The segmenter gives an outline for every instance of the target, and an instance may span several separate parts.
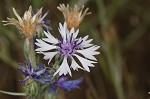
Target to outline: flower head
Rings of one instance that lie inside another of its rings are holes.
[[[92,39],[87,40],[88,38],[88,36],[77,38],[77,36],[79,32],[79,30],[75,31],[75,29],[73,28],[69,31],[67,28],[67,26],[65,22],[63,26],[60,22],[59,27],[59,31],[61,35],[61,39],[57,39],[48,32],[43,31],[46,36],[46,38],[41,39],[37,39],[37,43],[35,44],[40,48],[38,48],[35,50],[39,53],[45,54],[44,59],[48,60],[49,58],[49,63],[52,59],[52,58],[58,54],[62,55],[61,56],[60,58],[64,59],[63,60],[58,69],[54,74],[55,76],[58,72],[60,76],[63,74],[65,75],[69,73],[72,76],[70,68],[71,68],[74,70],[78,70],[78,68],[85,70],[89,72],[90,72],[89,66],[90,67],[94,67],[93,63],[98,63],[95,61],[97,61],[94,55],[98,55],[99,53],[100,52],[96,51],[100,46],[95,45],[91,44]],[[75,61],[75,58],[77,58],[80,63],[81,65],[82,63],[83,68]],[[68,63],[69,59],[71,63],[69,65]]]
[[[20,80],[20,82],[24,82],[31,78],[34,80],[42,82],[50,82],[51,81],[50,77],[51,78],[46,69],[44,66],[45,65],[39,64],[38,64],[36,69],[35,69],[32,67],[30,62],[25,62],[21,64],[19,64],[19,69],[18,69],[25,77],[25,79],[24,80]]]
[[[57,86],[65,90],[71,91],[70,90],[75,88],[79,88],[78,84],[79,84],[83,81],[83,77],[78,78],[80,79],[72,80],[68,80],[68,77],[67,77],[63,75],[64,76],[60,76],[56,82],[55,82],[50,86],[49,91],[56,91],[56,88]]]
[[[91,12],[88,12],[89,8],[85,8],[87,9],[83,12],[84,6],[84,4],[81,9],[75,5],[74,8],[69,8],[69,5],[65,6],[64,4],[59,4],[61,5],[57,7],[63,14],[66,22],[67,24],[68,29],[70,29],[74,27],[75,28],[77,28],[85,16],[91,14]]]
[[[31,5],[27,11],[26,10],[23,17],[21,18],[18,14],[14,8],[13,7],[13,11],[18,20],[17,20],[13,18],[7,18],[7,21],[1,21],[5,23],[4,25],[8,25],[11,24],[16,26],[24,35],[24,36],[29,38],[33,37],[35,32],[37,31],[39,27],[43,26],[47,28],[48,28],[48,26],[44,25],[48,22],[44,21],[44,19],[48,13],[44,14],[44,16],[40,15],[42,14],[42,8],[39,10],[38,10],[36,14],[33,14],[32,10],[32,6]]]

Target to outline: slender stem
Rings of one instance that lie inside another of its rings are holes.
[[[118,99],[125,99],[124,92],[122,86],[122,84],[118,82],[117,83],[114,79],[114,85],[115,89]]]
[[[54,73],[57,69],[60,64],[61,60],[62,62],[62,57],[61,59],[56,59],[56,61],[53,65],[53,66],[50,71],[50,73],[54,74]],[[46,86],[49,86],[56,82],[59,76],[55,75],[57,76],[53,76],[51,82],[47,84],[43,87],[42,86],[42,90],[48,90],[49,87]],[[57,92],[53,93],[49,93],[47,92],[44,98],[45,99],[56,99]]]
[[[21,93],[13,92],[9,92],[0,90],[0,93],[11,95],[16,96],[26,96],[26,93]]]
[[[35,69],[36,65],[36,61],[34,47],[34,43],[33,38],[28,38],[29,42],[29,59],[31,63],[31,64]]]
[[[110,21],[108,17],[109,16],[105,16],[109,14],[110,13],[106,10],[107,8],[105,7],[104,0],[96,0],[97,2],[99,14],[99,22],[101,25],[103,36],[104,42],[103,42],[104,44],[102,49],[104,53],[106,62],[108,62],[108,71],[110,71],[111,77],[112,78],[111,81],[113,85],[116,92],[116,94],[118,98],[119,99],[125,99],[125,96],[123,91],[122,82],[121,84],[122,80],[122,62],[119,60],[116,59],[121,59],[121,55],[120,55],[121,53],[118,42],[114,42],[116,46],[115,45],[116,51],[112,49],[112,41],[113,40],[109,39],[109,35],[108,33],[111,22],[113,18]],[[117,9],[113,9],[111,10],[116,10],[117,12]]]

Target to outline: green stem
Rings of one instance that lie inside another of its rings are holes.
[[[29,42],[29,59],[31,63],[31,64],[35,69],[36,65],[36,60],[35,55],[34,46],[33,41],[34,43],[33,38],[28,38]]]
[[[55,60],[57,61],[52,65],[51,71],[50,69],[50,73],[54,74],[54,71],[55,73],[57,69],[60,64],[60,62],[63,60],[61,59],[56,58]],[[47,86],[49,86],[55,82],[58,78],[59,77],[57,74],[55,77],[54,75],[50,83],[47,84],[40,89],[43,90],[48,90],[49,87]],[[56,99],[57,92],[53,93],[49,93],[47,92],[44,98],[45,99]],[[58,54],[58,56],[59,56],[59,55]]]
[[[98,9],[99,13],[98,11],[99,22],[101,25],[102,31],[107,31],[108,27],[108,24],[106,23],[108,23],[106,15],[106,9],[104,3],[104,1],[102,0],[96,0],[97,5]]]
[[[115,89],[118,99],[125,99],[124,92],[123,91],[122,84],[121,83],[114,80],[114,85]]]
[[[118,47],[120,45],[116,42],[113,43],[115,43],[117,52],[114,50],[113,49],[115,48],[112,48],[112,42],[110,38],[109,40],[109,35],[108,33],[111,22],[113,18],[110,21],[109,18],[107,15],[109,14],[107,8],[105,7],[104,0],[96,0],[98,8],[99,20],[100,25],[101,23],[101,27],[103,35],[104,42],[103,43],[103,47],[102,49],[104,53],[106,62],[108,62],[108,71],[110,71],[110,77],[112,78],[111,81],[114,87],[115,92],[116,90],[116,94],[118,98],[119,99],[125,99],[125,98],[122,85],[122,71],[119,70],[122,70],[122,62],[120,60],[116,60],[121,58],[121,52]],[[116,10],[117,12],[117,9],[113,9],[111,10]],[[115,55],[116,57],[113,56]],[[114,12],[113,14],[115,14]]]
[[[0,90],[0,93],[7,94],[7,95],[20,96],[26,96],[26,93],[21,93],[13,92],[9,92]]]

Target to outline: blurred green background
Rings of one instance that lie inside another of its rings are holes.
[[[98,62],[95,66],[95,68],[91,68],[91,72],[89,73],[82,71],[73,73],[74,78],[81,76],[85,78],[83,83],[80,85],[81,89],[76,89],[69,92],[60,89],[58,93],[58,99],[150,99],[150,95],[147,94],[150,90],[150,35],[149,31],[150,25],[150,0],[0,0],[0,21],[7,19],[7,17],[15,17],[12,11],[12,7],[15,7],[18,12],[22,17],[24,11],[28,9],[29,5],[33,5],[34,11],[42,6],[45,13],[49,9],[49,13],[46,18],[51,20],[51,25],[53,29],[54,35],[59,34],[57,29],[59,22],[63,23],[64,19],[62,13],[56,9],[60,3],[69,4],[73,7],[76,3],[79,7],[85,4],[85,7],[89,7],[92,14],[88,16],[86,16],[80,26],[80,36],[90,35],[90,38],[93,38],[93,43],[101,46],[100,50],[101,54],[97,56]],[[0,89],[3,90],[15,92],[22,92],[21,84],[17,80],[22,79],[21,74],[17,71],[17,67],[18,63],[24,61],[23,46],[24,39],[23,37],[14,26],[10,26],[4,27],[1,21],[0,24],[0,73],[1,77],[0,82]],[[16,97],[3,94],[0,94],[0,99],[24,99],[24,97]]]

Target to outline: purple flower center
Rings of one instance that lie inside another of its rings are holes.
[[[65,42],[64,39],[59,40],[60,44],[60,48],[57,50],[64,55],[62,56],[70,56],[71,58],[72,54],[74,54],[77,48],[79,48],[79,47],[82,42],[83,41],[75,40],[73,37],[73,32],[70,37],[69,35],[68,39],[67,37]]]

